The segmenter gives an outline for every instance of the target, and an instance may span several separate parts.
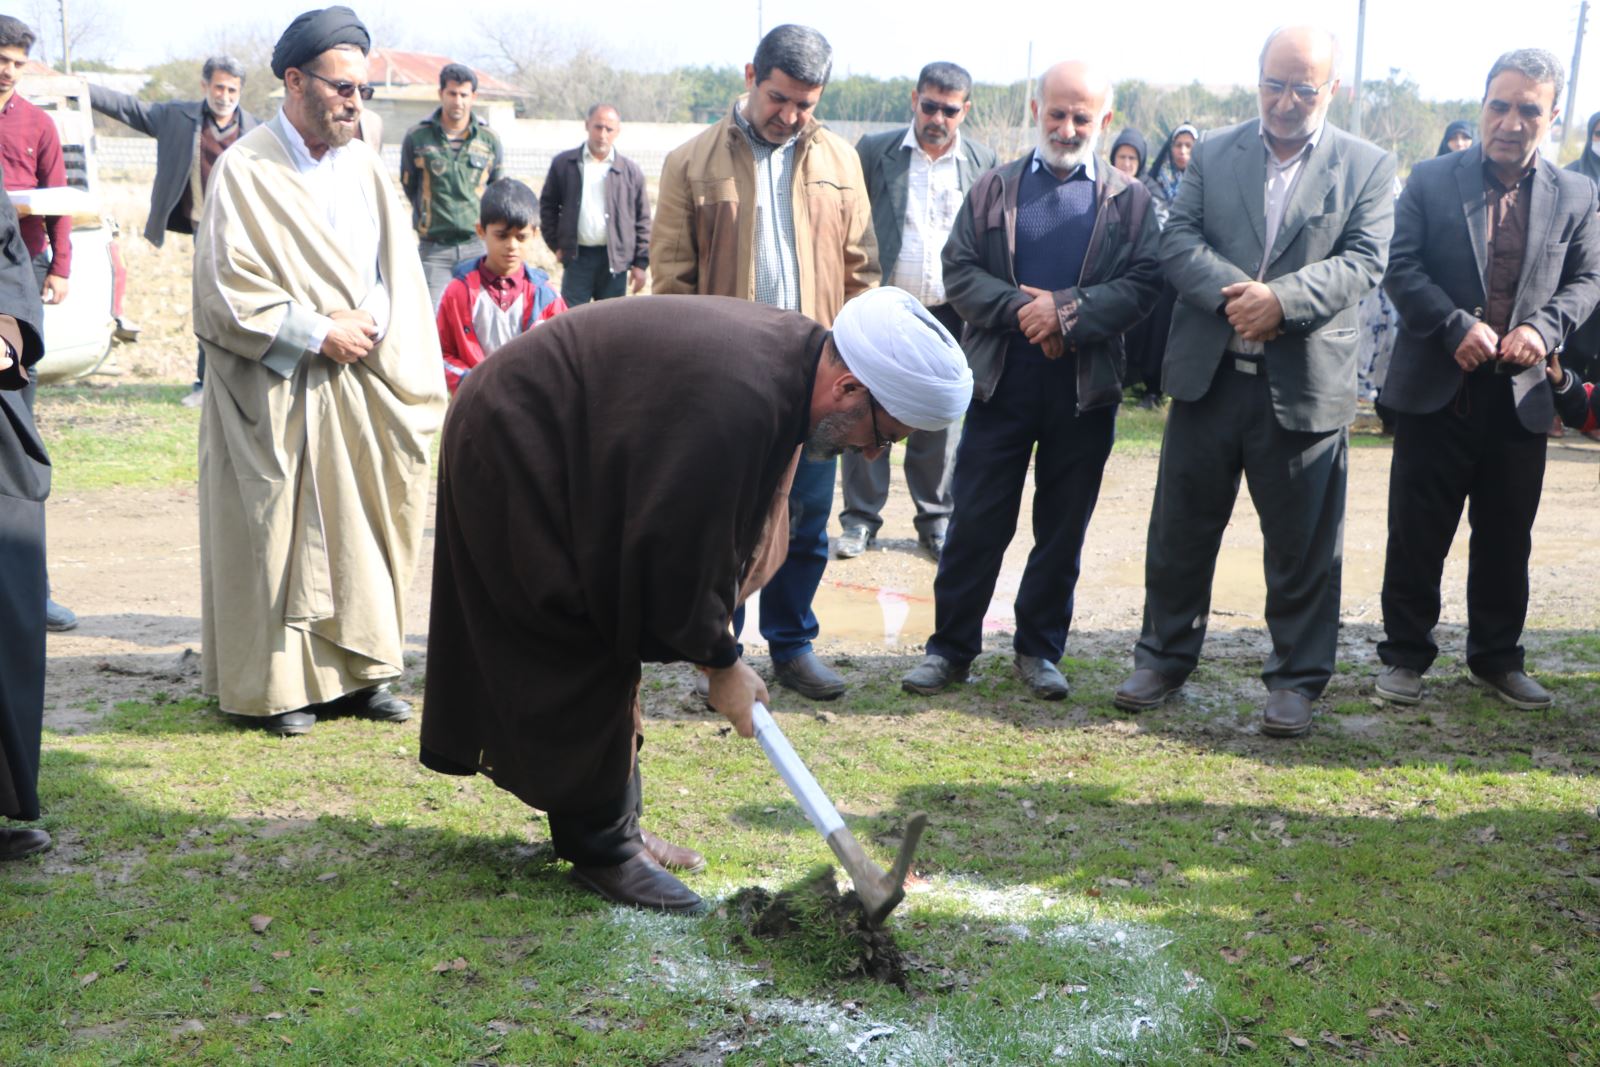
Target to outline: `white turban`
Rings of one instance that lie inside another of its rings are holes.
[[[847,302],[833,322],[833,340],[846,364],[888,414],[905,425],[922,430],[941,430],[959,419],[970,404],[974,380],[958,342],[916,299],[897,287],[871,289]]]

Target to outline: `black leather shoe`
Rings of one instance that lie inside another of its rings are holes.
[[[782,685],[810,699],[819,700],[834,700],[845,692],[847,684],[839,675],[828,667],[813,653],[808,652],[792,660],[774,664],[777,681]]]
[[[835,557],[842,559],[856,558],[875,542],[876,532],[865,526],[850,526],[844,528],[839,538],[834,541]]]
[[[1387,664],[1379,674],[1374,686],[1375,694],[1388,702],[1403,705],[1415,705],[1420,703],[1422,694],[1422,678],[1419,672],[1403,667]]]
[[[1054,662],[1042,657],[1015,654],[1014,662],[1021,678],[1035,696],[1045,700],[1060,700],[1068,696],[1069,684]]]
[[[412,708],[409,703],[389,692],[385,684],[375,687],[356,691],[343,697],[340,702],[349,713],[374,721],[404,722],[412,716]]]
[[[48,833],[37,828],[19,827],[17,828],[0,828],[0,862],[15,860],[46,851],[52,846],[52,840]]]
[[[947,535],[942,531],[925,531],[918,534],[918,543],[920,548],[930,556],[936,562],[941,558]]]
[[[255,726],[267,732],[284,736],[303,735],[309,733],[317,721],[316,714],[303,710],[296,710],[266,717],[248,716],[240,716],[245,725]]]
[[[668,870],[689,873],[697,873],[704,870],[707,866],[704,856],[696,850],[671,844],[654,834],[641,828],[640,833],[646,850],[655,861]]]
[[[902,687],[905,691],[922,695],[935,695],[951,685],[966,680],[969,674],[970,664],[957,664],[939,655],[929,654],[916,667],[902,678]]]
[[[1312,702],[1293,690],[1277,690],[1270,692],[1264,709],[1262,732],[1269,736],[1284,738],[1298,737],[1308,732],[1312,719]]]
[[[1521,670],[1490,675],[1471,674],[1474,680],[1488,687],[1506,703],[1523,710],[1540,710],[1553,707],[1553,695]]]
[[[647,909],[680,914],[700,914],[706,912],[706,906],[700,897],[659,864],[647,851],[640,851],[620,865],[608,867],[574,866],[570,875],[574,882],[613,902]]]
[[[1138,668],[1114,692],[1113,706],[1126,711],[1139,712],[1156,707],[1182,687],[1184,681],[1150,668]]]
[[[61,632],[73,630],[78,626],[78,619],[74,612],[50,598],[46,606],[46,629],[51,632]]]

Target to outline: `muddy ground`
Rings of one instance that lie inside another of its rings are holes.
[[[77,631],[50,635],[47,725],[68,731],[98,708],[123,700],[196,692],[199,639],[198,523],[194,488],[62,493],[48,507],[51,576],[56,598],[81,616]],[[823,656],[857,663],[847,673],[908,670],[933,624],[933,563],[917,551],[909,499],[897,474],[880,541],[860,559],[831,562],[817,601]],[[1551,444],[1543,501],[1534,533],[1529,643],[1537,663],[1560,666],[1555,636],[1596,630],[1600,614],[1592,595],[1600,510],[1600,445],[1571,434]],[[1125,657],[1136,635],[1142,602],[1143,550],[1156,464],[1154,450],[1113,455],[1086,545],[1069,655]],[[147,190],[111,182],[108,188],[130,270],[126,313],[144,328],[140,342],[114,353],[121,376],[99,379],[113,389],[119,381],[185,381],[192,375],[193,347],[188,309],[190,240],[176,236],[158,251],[139,238]],[[1389,451],[1383,447],[1351,450],[1343,593],[1343,660],[1369,664],[1379,630]],[[1265,655],[1260,531],[1247,495],[1242,493],[1219,560],[1210,651]],[[1025,501],[1023,521],[1009,552],[986,626],[993,650],[1007,651],[1011,600],[1031,544]],[[1447,564],[1441,646],[1458,654],[1464,639],[1466,537],[1463,529]],[[430,530],[407,613],[413,684],[424,654],[432,551]],[[764,667],[758,640],[754,658]]]

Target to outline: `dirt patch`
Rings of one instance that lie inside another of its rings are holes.
[[[841,895],[832,867],[817,870],[798,884],[774,894],[759,886],[742,889],[731,897],[725,907],[729,915],[748,927],[756,937],[796,945],[809,956],[819,956],[830,961],[840,977],[863,977],[906,989],[907,960],[888,931],[869,925],[865,909],[854,889]]]

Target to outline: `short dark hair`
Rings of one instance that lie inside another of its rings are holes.
[[[766,81],[775,67],[800,83],[810,86],[826,86],[831,73],[831,47],[825,37],[813,28],[792,24],[785,24],[774,28],[764,36],[758,46],[753,61],[756,83]]]
[[[1547,50],[1535,48],[1525,48],[1507,52],[1498,57],[1486,78],[1484,99],[1487,100],[1489,86],[1498,75],[1507,71],[1516,71],[1537,84],[1551,84],[1554,88],[1554,100],[1558,106],[1565,86],[1565,71],[1560,58]]]
[[[621,120],[619,109],[611,104],[602,102],[592,105],[588,110],[586,114],[586,122],[592,121],[599,112],[608,110],[617,115],[619,124]]]
[[[217,72],[240,79],[242,84],[246,76],[245,68],[240,60],[230,55],[223,54],[209,57],[205,62],[202,69],[203,81],[209,84]]]
[[[36,34],[29,26],[13,16],[0,16],[0,48],[21,47],[25,53],[30,51],[37,38]]]
[[[441,69],[439,75],[439,87],[441,91],[451,84],[471,84],[474,94],[479,90],[479,79],[475,72],[464,64],[456,63],[449,63]]]
[[[515,228],[532,227],[537,228],[539,224],[540,202],[538,197],[529,186],[514,178],[503,178],[488,184],[480,203],[479,223],[487,228],[492,225],[505,225]]]
[[[965,99],[971,96],[972,78],[968,71],[955,63],[944,61],[937,61],[927,64],[919,73],[916,89],[919,93],[930,86],[943,92],[960,92]]]

